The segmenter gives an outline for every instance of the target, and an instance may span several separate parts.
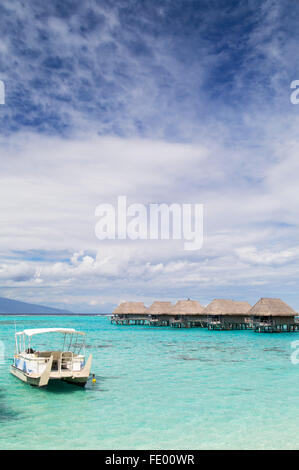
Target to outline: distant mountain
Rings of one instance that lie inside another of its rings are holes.
[[[65,310],[58,309],[40,305],[27,303],[0,297],[0,314],[55,314],[72,313],[72,312]]]

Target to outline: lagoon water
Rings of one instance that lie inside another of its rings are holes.
[[[299,401],[298,397],[299,367],[291,363],[291,342],[299,339],[299,333],[259,334],[249,331],[224,332],[195,329],[153,328],[146,326],[114,326],[105,317],[61,316],[0,316],[0,340],[5,344],[5,357],[0,363],[0,449],[233,449],[299,449]],[[92,371],[96,374],[97,384],[88,383],[84,390],[64,383],[52,384],[45,389],[38,389],[23,383],[8,372],[14,350],[15,319],[17,330],[39,327],[72,327],[87,332],[88,350],[94,356]]]

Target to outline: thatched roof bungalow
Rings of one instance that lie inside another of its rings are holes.
[[[148,311],[143,302],[122,302],[119,306],[114,309],[113,314],[114,315],[116,315],[120,317],[132,318],[136,318],[136,316],[140,317],[139,316],[143,317],[148,315]]]
[[[173,325],[174,327],[176,322],[178,326],[206,326],[206,321],[203,320],[206,318],[203,314],[204,309],[201,305],[197,300],[193,300],[187,299],[189,300],[181,300],[177,301],[177,302],[173,308],[174,320]]]
[[[229,329],[236,327],[238,325],[239,327],[246,326],[248,322],[249,315],[249,311],[251,306],[248,302],[242,301],[237,301],[226,299],[215,299],[204,309],[203,314],[207,316],[207,322],[211,324],[218,324]]]
[[[278,298],[262,298],[250,309],[249,313],[252,318],[255,325],[259,324],[262,325],[272,326],[295,325],[295,317],[297,314],[290,306]]]
[[[151,325],[155,324],[159,326],[169,326],[173,318],[173,306],[171,302],[165,301],[154,301],[152,305],[148,308],[148,312],[150,317],[150,323]]]

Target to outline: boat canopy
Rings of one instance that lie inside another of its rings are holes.
[[[21,332],[17,332],[16,335],[25,335],[29,337],[30,337],[37,334],[50,333],[58,332],[64,334],[72,334],[85,335],[85,333],[74,330],[76,329],[70,328],[41,328],[37,329],[26,329]]]

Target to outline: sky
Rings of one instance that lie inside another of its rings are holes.
[[[0,296],[67,309],[76,312],[110,312],[120,301],[135,300],[150,305],[153,300],[198,299],[204,306],[216,297],[246,300],[253,304],[261,297],[280,297],[299,312],[299,190],[299,106],[291,103],[291,82],[299,78],[297,46],[299,3],[289,0],[240,1],[216,0],[84,0],[45,1],[2,0],[0,7],[0,79],[5,83],[5,104],[0,106]],[[180,240],[99,240],[95,235],[95,207],[104,203],[115,205],[120,195],[125,195],[129,203],[204,204],[204,242],[201,250],[185,251]]]

